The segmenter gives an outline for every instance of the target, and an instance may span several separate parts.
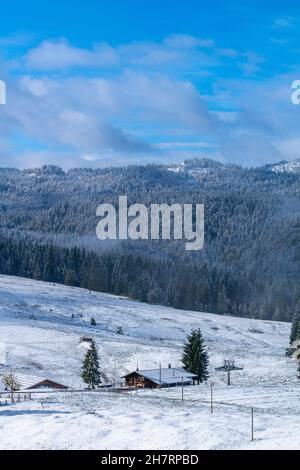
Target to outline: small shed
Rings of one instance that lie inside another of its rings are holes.
[[[121,378],[125,380],[125,385],[129,387],[142,388],[174,387],[182,385],[193,385],[197,380],[197,375],[191,373],[182,368],[177,368],[167,367],[169,368],[164,368],[145,370],[137,370],[126,375]]]
[[[14,377],[20,386],[20,391],[39,390],[44,390],[42,389],[51,390],[67,390],[68,387],[50,379],[17,373],[13,373]]]

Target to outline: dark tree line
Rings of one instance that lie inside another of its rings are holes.
[[[1,273],[51,282],[63,283],[72,286],[86,288],[91,290],[127,296],[140,301],[152,304],[159,304],[172,306],[176,308],[212,312],[246,317],[253,316],[265,319],[271,317],[273,307],[273,314],[277,312],[276,300],[269,299],[268,311],[258,310],[256,303],[244,302],[248,295],[249,283],[229,272],[218,271],[214,268],[210,270],[207,264],[199,265],[194,263],[189,259],[182,267],[181,260],[160,260],[138,254],[117,252],[105,252],[101,254],[75,247],[67,248],[50,245],[42,245],[23,240],[19,241],[0,237],[0,269]],[[272,316],[279,320],[285,320],[286,316],[279,311],[278,317]]]
[[[270,168],[248,169],[196,160],[186,164],[183,171],[176,173],[161,165],[137,166],[96,170],[76,169],[66,173],[58,167],[49,166],[31,170],[0,169],[0,272],[88,288],[94,290],[126,295],[139,300],[187,309],[201,310],[262,319],[291,320],[300,307],[300,174],[275,174]],[[106,245],[96,241],[95,230],[98,221],[95,215],[96,207],[103,202],[110,202],[116,205],[119,195],[128,195],[129,204],[139,202],[148,205],[152,203],[205,203],[205,245],[203,250],[193,254],[185,252],[182,242],[138,242]]]

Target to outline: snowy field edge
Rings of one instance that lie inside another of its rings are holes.
[[[41,395],[33,394],[33,400],[0,407],[1,449],[231,449],[300,449],[300,391],[294,362],[283,354],[288,344],[290,324],[266,321],[236,318],[206,313],[183,311],[140,303],[127,299],[70,287],[5,276],[0,276],[0,341],[6,348],[6,363],[0,367],[0,373],[14,372],[52,379],[79,390],[84,388],[80,377],[82,360],[85,351],[79,339],[85,335],[93,337],[99,350],[100,366],[108,381],[118,380],[120,376],[139,367],[143,369],[157,368],[159,364],[179,366],[183,341],[192,328],[201,328],[208,349],[210,361],[210,378],[214,383],[214,414],[210,413],[210,383],[185,388],[183,403],[180,389],[143,390],[120,394],[109,391],[94,393],[52,393]],[[227,387],[225,374],[214,371],[226,358],[235,360],[244,370],[232,373],[232,387]],[[251,442],[250,407],[255,409],[255,441]],[[97,325],[92,327],[89,320],[93,317]]]

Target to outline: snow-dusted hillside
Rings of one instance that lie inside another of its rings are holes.
[[[197,159],[187,160],[181,163],[173,164],[168,167],[168,171],[176,173],[186,173],[191,176],[197,177],[202,176],[214,170],[219,169],[225,169],[224,165],[220,162],[211,159],[205,158],[195,158]]]
[[[300,160],[298,159],[296,160],[292,160],[294,161],[280,163],[272,166],[272,171],[276,173],[288,173],[299,174],[300,172]]]
[[[210,416],[208,402],[211,387],[204,385],[185,388],[186,402],[181,403],[179,389],[134,392],[120,396],[112,391],[86,394],[53,394],[42,398],[37,395],[34,401],[0,408],[1,448],[164,448],[194,449],[198,448],[283,447],[300,448],[300,389],[295,374],[295,364],[284,356],[290,329],[290,324],[227,317],[204,313],[180,311],[165,307],[151,306],[126,299],[79,289],[22,279],[0,276],[0,341],[5,342],[7,353],[7,364],[0,368],[0,372],[10,371],[50,378],[81,389],[80,368],[85,349],[80,345],[80,336],[86,335],[95,337],[99,349],[101,368],[110,380],[116,380],[124,373],[135,369],[137,364],[143,369],[157,367],[160,362],[163,366],[180,364],[182,342],[191,328],[200,327],[209,350],[211,377],[215,383],[215,415]],[[232,358],[245,370],[232,374],[233,387],[226,387],[223,373],[215,372],[215,367],[221,365],[224,358]],[[256,426],[257,440],[249,444],[249,405],[257,408]],[[90,327],[90,317],[96,318],[97,327]],[[116,334],[121,327],[124,335]]]

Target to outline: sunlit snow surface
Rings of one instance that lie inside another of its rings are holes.
[[[101,370],[109,380],[116,380],[125,373],[137,369],[150,369],[166,365],[179,366],[182,342],[191,328],[200,327],[209,350],[211,378],[214,382],[214,414],[210,414],[210,384],[184,388],[184,403],[181,403],[181,388],[175,388],[151,391],[147,390],[120,394],[109,392],[34,395],[34,401],[0,407],[0,448],[49,449],[194,449],[284,448],[300,449],[300,382],[295,378],[296,365],[284,355],[290,331],[290,324],[235,318],[204,313],[180,311],[165,307],[151,306],[126,299],[79,289],[4,276],[0,276],[0,342],[5,344],[7,365],[0,367],[2,373],[12,371],[52,379],[80,390],[83,386],[80,377],[80,368],[86,349],[79,341],[82,336],[94,337],[99,349]],[[227,388],[225,374],[213,370],[222,364],[223,359],[235,359],[237,365],[245,370],[232,373],[232,386]],[[255,442],[251,442],[250,406],[254,406]],[[96,318],[97,327],[90,327],[90,317]],[[116,334],[121,326],[124,335]]]

